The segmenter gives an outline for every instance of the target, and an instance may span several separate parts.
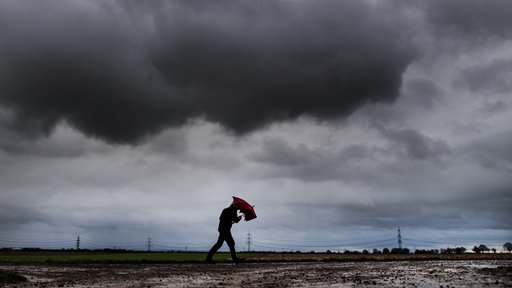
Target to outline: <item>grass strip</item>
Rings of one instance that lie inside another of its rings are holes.
[[[206,256],[206,252],[105,252],[83,251],[11,251],[7,252],[0,252],[0,264],[156,264],[179,263],[204,263]],[[512,260],[512,253],[456,254],[417,255],[419,254],[395,255],[375,255],[371,254],[365,255],[360,254],[358,255],[307,253],[296,254],[292,253],[252,253],[243,252],[238,255],[246,260],[246,262],[260,263],[271,262],[367,262],[417,261],[468,260]],[[226,252],[220,252],[214,255],[214,262],[227,263],[232,262],[230,254]]]
[[[149,253],[145,252],[131,253],[112,253],[90,252],[75,252],[71,253],[61,252],[41,252],[37,253],[23,252],[18,253],[0,253],[0,263],[11,264],[84,264],[90,263],[93,264],[154,264],[177,263],[196,263],[205,262],[206,256],[206,252],[157,252]],[[214,257],[215,262],[232,262],[231,257],[229,253],[217,253]],[[242,253],[242,257],[247,259],[253,257],[251,253]]]

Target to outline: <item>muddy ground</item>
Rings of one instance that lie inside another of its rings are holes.
[[[16,271],[27,277],[28,282],[6,285],[5,287],[201,287],[439,287],[512,287],[512,260],[465,260],[463,261],[441,261],[357,262],[245,263],[237,265],[229,263],[207,264],[200,263],[182,264],[86,264],[77,265],[0,265],[0,269]]]

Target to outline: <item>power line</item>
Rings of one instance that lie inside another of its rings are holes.
[[[466,239],[462,241],[448,238],[446,239],[422,239],[419,237],[410,238],[402,237],[400,226],[395,238],[375,237],[371,237],[347,239],[311,240],[313,239],[271,239],[258,236],[256,241],[250,231],[244,236],[248,251],[257,250],[302,250],[311,249],[316,250],[357,249],[381,247],[391,247],[398,244],[400,249],[400,241],[404,247],[404,240],[410,247],[414,246],[418,248],[430,247],[437,248],[444,246],[462,246],[475,245],[483,243],[490,247],[501,247],[503,244],[494,239],[481,239],[473,241]],[[73,236],[69,238],[37,240],[32,239],[8,238],[4,238],[6,235],[0,235],[0,247],[17,249],[28,248],[57,249],[75,249],[80,250],[113,249],[144,251],[206,251],[210,245],[199,241],[185,242],[165,241],[159,241],[150,236],[139,240],[128,242],[112,242],[98,241],[94,239],[88,239],[82,235]]]

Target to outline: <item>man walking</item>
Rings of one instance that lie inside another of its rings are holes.
[[[209,263],[213,263],[213,256],[223,244],[225,240],[230,250],[232,258],[235,263],[239,263],[241,259],[236,256],[235,247],[235,242],[231,234],[231,228],[234,223],[238,223],[242,217],[237,215],[237,210],[238,210],[234,204],[232,204],[223,210],[220,216],[218,229],[219,235],[217,242],[213,246],[208,253],[206,260]]]

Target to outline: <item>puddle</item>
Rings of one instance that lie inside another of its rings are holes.
[[[466,268],[477,269],[495,269],[499,267],[500,267],[500,265],[492,264],[470,264],[465,266]]]

